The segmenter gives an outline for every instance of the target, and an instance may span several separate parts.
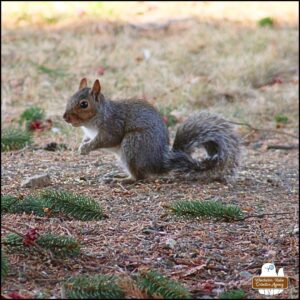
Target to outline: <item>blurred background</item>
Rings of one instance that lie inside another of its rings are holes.
[[[125,2],[24,2],[2,1],[2,123],[4,127],[19,120],[20,115],[28,108],[38,107],[62,130],[69,131],[61,118],[67,99],[77,90],[81,77],[87,77],[90,86],[96,78],[100,79],[103,95],[113,99],[138,97],[150,101],[164,114],[166,122],[179,120],[195,109],[207,109],[222,113],[232,120],[273,127],[283,127],[294,132],[298,125],[298,67],[299,59],[298,36],[299,2],[211,2],[207,1],[193,2],[153,2],[149,1]]]

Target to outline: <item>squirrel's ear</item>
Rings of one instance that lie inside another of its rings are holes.
[[[97,79],[94,83],[92,90],[92,94],[96,96],[101,92],[101,86],[99,80]]]
[[[83,89],[83,88],[87,87],[87,80],[88,79],[84,78],[82,79],[81,79],[79,87],[79,90]]]

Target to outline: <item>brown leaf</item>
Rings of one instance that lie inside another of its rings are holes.
[[[137,286],[135,282],[128,276],[123,276],[118,282],[119,287],[123,290],[126,296],[126,299],[149,299],[147,294]]]
[[[203,269],[207,266],[206,264],[202,264],[202,265],[194,267],[185,272],[182,276],[182,277],[186,277],[198,272],[199,271]]]

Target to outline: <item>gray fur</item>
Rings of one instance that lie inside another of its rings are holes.
[[[119,149],[121,160],[133,179],[142,179],[151,174],[158,174],[168,172],[173,170],[179,172],[193,172],[201,174],[233,174],[238,165],[240,152],[240,144],[238,136],[233,132],[233,128],[223,117],[203,111],[193,114],[186,122],[179,126],[172,150],[169,146],[169,136],[168,131],[159,113],[147,102],[140,100],[132,100],[112,101],[107,99],[101,94],[93,100],[93,106],[97,114],[81,126],[98,131],[96,136],[91,140],[85,138],[80,147],[81,154],[87,154],[91,151],[101,148],[114,149]],[[83,88],[71,97],[68,103],[66,112],[71,112],[80,99],[91,97],[90,88]],[[207,152],[207,158],[201,161],[194,160],[191,155],[194,149],[203,146]]]
[[[193,161],[194,169],[195,171],[210,170],[214,170],[215,173],[221,175],[221,174],[234,175],[236,169],[239,165],[240,155],[240,139],[233,129],[232,125],[220,115],[210,113],[206,111],[201,111],[191,115],[186,122],[179,126],[175,138],[173,146],[173,153],[180,153],[182,152],[191,154],[195,148],[204,147],[207,153],[207,158],[204,160],[199,162]],[[171,161],[173,158],[174,154],[171,154]]]

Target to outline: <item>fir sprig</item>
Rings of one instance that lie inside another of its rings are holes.
[[[244,291],[240,289],[236,289],[234,290],[228,291],[221,294],[220,299],[242,299],[246,296]]]
[[[64,191],[48,190],[43,191],[39,194],[32,196],[28,196],[22,199],[19,199],[10,195],[1,195],[1,213],[22,213],[24,212],[29,214],[33,213],[39,216],[52,216],[61,213],[73,218],[86,221],[91,220],[100,220],[107,217],[98,203],[92,198]]]
[[[68,299],[122,299],[124,296],[124,294],[120,287],[116,283],[116,278],[113,276],[103,275],[89,276],[82,275],[69,279],[64,285],[65,292]]]
[[[80,250],[80,245],[78,241],[71,237],[70,236],[56,235],[50,233],[46,233],[37,238],[37,243],[43,248],[51,250],[52,252],[53,253],[59,256],[74,256],[79,254]]]
[[[97,202],[93,199],[89,197],[75,194],[70,192],[62,191],[51,190],[47,189],[47,190],[42,191],[38,198],[42,199],[45,202],[47,207],[53,207],[58,210],[65,214],[70,216],[78,220],[88,221],[91,220],[100,220],[106,217],[103,210]]]
[[[31,134],[27,131],[25,131],[20,128],[15,128],[11,127],[13,128],[7,128],[3,129],[1,136],[1,151],[7,151],[18,150],[32,143],[32,138]]]
[[[8,270],[8,263],[6,258],[3,254],[2,249],[1,250],[1,283],[2,283],[7,274]]]
[[[20,236],[14,233],[10,233],[4,237],[2,241],[3,245],[7,247],[11,252],[28,252],[29,248],[23,246],[23,238]]]
[[[22,125],[25,121],[26,129],[30,129],[30,126],[31,122],[39,120],[43,120],[45,116],[45,114],[44,110],[39,107],[37,107],[33,106],[25,110],[21,115],[19,120],[19,124]]]
[[[190,299],[191,295],[188,290],[184,287],[178,282],[168,278],[160,274],[155,271],[145,271],[139,273],[136,279],[139,287],[144,290],[145,290],[148,295],[152,297],[162,296],[164,300],[165,299]]]
[[[14,213],[19,214],[24,213],[24,212],[29,214],[33,213],[38,216],[46,216],[47,206],[47,204],[41,199],[32,196],[28,196],[22,199],[19,199],[13,196],[9,195],[4,195],[2,196],[1,197],[1,212],[4,213]]]
[[[13,213],[13,208],[12,208],[14,205],[18,200],[16,197],[9,195],[1,195],[1,213]]]
[[[220,202],[216,201],[202,201],[196,200],[190,201],[184,200],[180,200],[171,204],[168,208],[178,215],[189,215],[195,217],[201,217],[222,219],[226,221],[241,220],[244,216],[244,215],[240,208],[234,205],[225,205]]]
[[[50,233],[46,233],[41,235],[37,238],[35,242],[41,247],[45,249],[50,250],[54,254],[61,257],[66,256],[74,256],[79,254],[80,250],[80,244],[74,238],[67,236],[59,235],[55,235]],[[10,232],[3,240],[3,244],[12,251],[17,252],[22,252],[27,253],[29,249],[35,251],[34,247],[26,247],[23,242],[24,239],[20,236],[16,234]]]

